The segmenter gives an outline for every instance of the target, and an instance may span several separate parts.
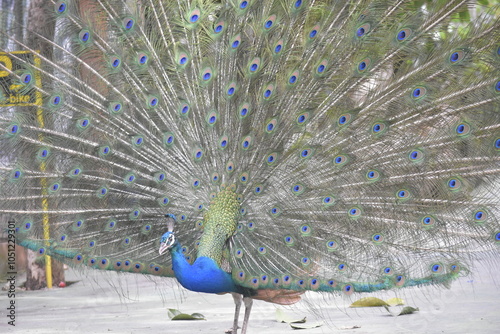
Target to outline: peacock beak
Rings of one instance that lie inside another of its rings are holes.
[[[170,247],[169,246],[167,243],[162,243],[160,244],[159,253],[160,255],[164,254]]]

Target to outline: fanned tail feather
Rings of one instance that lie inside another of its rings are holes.
[[[44,31],[28,31],[33,37],[53,48],[50,56],[6,31],[1,31],[2,55],[17,65],[0,62],[0,68],[21,95],[35,95],[37,102],[27,106],[6,106],[1,115],[0,213],[15,219],[19,244],[74,265],[83,264],[99,269],[173,276],[170,257],[157,254],[161,235],[166,231],[164,215],[171,212],[177,216],[176,235],[189,262],[194,261],[211,201],[224,187],[234,185],[241,205],[239,223],[224,256],[236,284],[261,291],[261,298],[277,302],[300,294],[269,296],[270,290],[363,292],[426,284],[443,284],[467,272],[477,252],[498,250],[500,236],[499,213],[500,137],[499,7],[483,8],[470,1],[435,1],[424,6],[412,1],[154,1],[129,2],[108,0],[94,2],[56,1],[44,20],[56,26],[53,38],[46,37]],[[456,17],[477,9],[481,13],[467,24],[457,22]]]

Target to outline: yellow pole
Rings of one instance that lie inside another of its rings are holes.
[[[49,222],[49,217],[48,212],[49,208],[47,194],[47,178],[42,178],[40,182],[42,190],[42,211],[44,211],[42,218],[43,234],[45,242],[45,246],[49,246],[50,233]],[[38,106],[36,114],[39,125],[42,128],[44,128],[44,123],[43,110],[41,107],[43,102],[42,99],[42,95],[40,91],[36,89],[35,97],[35,105]],[[45,255],[45,260],[46,269],[45,267],[47,288],[52,288],[52,273],[51,258],[49,255]],[[35,71],[35,83],[37,87],[42,88],[42,83],[41,76],[39,71]],[[33,54],[34,60],[35,68],[40,68],[41,62],[40,58]],[[46,169],[45,162],[41,162],[40,169],[43,173]],[[43,141],[43,135],[39,134],[40,141]]]

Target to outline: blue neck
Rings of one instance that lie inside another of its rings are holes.
[[[212,258],[203,256],[197,258],[193,264],[188,263],[184,255],[181,251],[180,245],[177,242],[170,250],[172,258],[172,268],[177,279],[183,287],[192,291],[209,293],[240,292],[241,288],[234,284],[231,275],[220,268]]]

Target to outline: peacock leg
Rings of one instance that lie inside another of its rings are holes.
[[[243,297],[241,294],[237,293],[231,293],[233,297],[235,305],[235,311],[233,325],[232,329],[226,331],[226,333],[237,334],[238,326],[238,320],[241,306]]]
[[[245,297],[244,296],[243,301],[245,305],[245,312],[244,319],[243,323],[242,330],[241,334],[245,334],[247,329],[248,323],[249,318],[253,302],[253,299],[250,297]]]

